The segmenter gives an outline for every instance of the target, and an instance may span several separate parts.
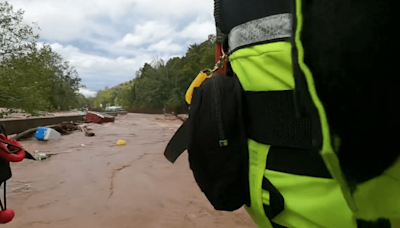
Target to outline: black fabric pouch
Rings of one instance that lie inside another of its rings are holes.
[[[190,167],[193,172],[196,182],[216,210],[234,211],[245,205],[250,205],[248,170],[249,169],[247,140],[243,114],[242,93],[242,88],[236,76],[230,76],[215,74],[203,82],[200,87],[195,88],[193,94],[189,112],[188,127],[189,134],[188,139],[188,148]]]

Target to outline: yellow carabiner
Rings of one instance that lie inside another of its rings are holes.
[[[205,80],[206,79],[211,77],[212,75],[212,71],[206,70],[200,72],[191,84],[186,93],[185,98],[185,99],[188,104],[192,104],[191,103],[193,92],[195,87],[199,87]]]

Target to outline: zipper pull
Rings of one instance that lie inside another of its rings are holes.
[[[225,140],[221,140],[219,141],[219,145],[220,147],[224,147],[228,146],[228,141],[226,138]]]

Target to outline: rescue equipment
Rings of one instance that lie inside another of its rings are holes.
[[[174,162],[183,151],[188,148],[190,166],[198,184],[209,200],[217,210],[226,210],[231,211],[239,208],[244,205],[250,206],[250,200],[248,174],[249,165],[248,156],[248,132],[261,140],[273,141],[279,139],[279,135],[273,134],[265,139],[263,132],[248,131],[248,125],[251,129],[258,124],[268,127],[279,128],[286,123],[280,120],[274,126],[273,121],[278,119],[276,115],[270,116],[262,111],[268,110],[261,108],[262,112],[248,112],[242,103],[255,99],[250,105],[268,105],[263,102],[271,94],[259,93],[249,94],[248,98],[244,97],[242,86],[230,67],[225,53],[235,51],[254,43],[267,43],[282,39],[288,39],[290,35],[290,16],[287,11],[288,7],[288,1],[281,1],[271,7],[266,5],[263,1],[251,0],[244,8],[239,4],[229,3],[225,0],[217,0],[215,4],[215,16],[217,27],[216,65],[212,70],[200,72],[187,91],[185,99],[190,106],[189,119],[183,124],[170,141],[164,153],[169,161]],[[255,32],[245,30],[246,26],[250,28],[257,28],[261,25],[266,25],[265,21],[274,21],[272,30],[276,27],[282,27],[281,33],[266,34],[259,34],[254,41],[250,36],[242,36],[248,32]],[[265,114],[268,115],[262,123],[246,121],[253,117],[257,120]],[[290,93],[275,94],[285,100],[290,99]],[[235,43],[228,43],[228,34]],[[291,124],[298,124],[298,120],[293,120],[286,128]],[[237,17],[239,11],[245,17]],[[255,20],[249,25],[244,22]],[[302,143],[306,147],[309,142]],[[291,141],[295,147],[297,142]],[[228,33],[234,28],[234,33]],[[265,18],[265,11],[269,16]]]
[[[372,211],[363,215],[354,213],[345,202],[353,197],[342,193],[343,183],[347,184],[341,172],[335,172],[335,168],[339,167],[339,162],[330,143],[335,142],[335,149],[340,145],[333,136],[330,140],[329,128],[323,126],[327,121],[315,117],[325,118],[321,113],[321,104],[315,101],[315,89],[311,78],[298,77],[299,63],[304,56],[301,45],[290,41],[294,31],[298,39],[302,31],[298,27],[293,30],[291,21],[301,25],[301,14],[292,12],[292,1],[230,0],[215,0],[215,16],[217,28],[217,58],[227,53],[230,61],[225,74],[237,76],[244,91],[240,102],[244,119],[244,134],[248,141],[248,171],[251,200],[251,207],[245,207],[260,228],[308,227],[353,228],[391,227],[387,219],[376,219],[378,214],[384,212],[384,207],[380,207],[379,213]],[[164,155],[171,161],[175,161],[177,152],[181,153],[188,147],[179,144],[176,140],[183,139],[192,143],[195,138],[200,143],[193,150],[189,149],[190,164],[199,185],[213,204],[217,199],[210,197],[209,188],[217,178],[210,177],[213,173],[206,171],[219,159],[205,159],[212,157],[204,153],[198,153],[209,147],[210,141],[217,148],[231,145],[232,140],[223,140],[214,122],[205,118],[215,118],[211,110],[196,108],[196,103],[210,107],[213,101],[208,94],[199,92],[210,78],[200,75],[198,79],[188,91],[186,98],[192,103],[188,122],[182,125],[167,147]],[[368,191],[357,192],[365,199],[358,206],[368,208],[373,200],[368,198],[369,193],[385,192],[376,183],[387,183],[389,178],[399,173],[400,167],[399,162],[386,173],[385,177],[373,182]],[[397,217],[399,211],[394,210],[400,203],[397,196],[390,204],[389,212],[384,216]],[[393,181],[387,193],[392,196],[398,195],[400,185]],[[304,96],[312,101],[304,105],[298,99]],[[213,125],[214,130],[209,137],[202,138],[204,132],[209,132]],[[318,28],[307,31],[324,37],[325,33],[318,34]],[[307,7],[309,16],[316,12],[313,7]],[[218,163],[223,167],[227,164],[229,157]],[[200,127],[195,134],[191,133],[192,126]],[[201,113],[199,121],[193,121],[196,113]],[[316,44],[312,39],[305,40],[311,46]],[[216,172],[223,171],[222,167],[216,167]],[[307,68],[302,65],[301,70],[307,73]],[[314,61],[318,63],[319,58],[311,56]],[[325,69],[332,69],[328,61]],[[296,82],[292,78],[295,70]],[[366,221],[372,218],[377,222]],[[323,53],[317,49],[317,55]],[[330,52],[323,52],[327,57]],[[321,17],[327,16],[320,12]],[[310,23],[316,25],[319,21]],[[330,28],[328,23],[324,28]],[[323,41],[319,46],[325,46]],[[309,115],[295,115],[305,113]]]
[[[0,215],[0,224],[4,224],[9,222],[13,219],[15,215],[14,210],[7,208],[7,201],[6,197],[7,185],[6,181],[12,177],[10,166],[9,162],[19,162],[26,158],[30,159],[34,159],[32,155],[25,151],[24,149],[18,141],[9,138],[6,134],[5,127],[0,123],[0,187],[2,184],[3,190],[3,200],[4,201],[0,200],[0,209],[1,207]]]
[[[190,106],[192,98],[194,89],[197,87],[199,87],[205,80],[211,76],[211,74],[207,74],[207,70],[200,72],[193,82],[191,84],[186,93],[185,100]]]
[[[10,209],[7,209],[6,192],[6,182],[4,182],[3,187],[4,196],[3,194],[4,200],[4,206],[0,199],[0,209],[1,207],[0,216],[0,224],[4,224],[10,222],[14,218],[15,214],[14,210]]]
[[[202,71],[194,81],[188,91],[186,96],[188,103],[190,103],[189,117],[175,135],[184,134],[188,135],[186,139],[190,166],[196,181],[200,188],[216,210],[234,211],[246,204],[250,205],[248,181],[248,159],[247,140],[243,115],[242,98],[242,89],[238,80],[233,74],[228,76],[215,73],[206,74],[207,71]],[[173,138],[167,147],[165,154],[169,161],[174,161],[178,156],[171,156],[170,147],[175,143]],[[181,141],[178,144],[186,143]],[[178,152],[183,152],[182,148]],[[183,128],[186,132],[182,131]]]
[[[0,158],[4,159],[7,162],[18,162],[22,161],[25,157],[25,151],[20,144],[20,143],[15,140],[11,139],[10,139],[5,135],[2,133],[0,133]]]

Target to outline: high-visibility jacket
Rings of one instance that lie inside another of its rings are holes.
[[[355,0],[331,2],[327,5],[317,1],[294,0],[292,8],[294,17],[292,42],[293,48],[292,57],[296,90],[296,103],[303,116],[309,116],[319,123],[313,130],[313,137],[316,147],[320,149],[323,158],[331,174],[339,184],[347,204],[357,218],[368,220],[384,218],[394,221],[400,219],[400,159],[397,147],[399,120],[398,115],[393,112],[393,105],[400,97],[398,86],[399,78],[391,75],[398,69],[398,60],[389,56],[393,53],[398,53],[398,45],[392,28],[397,26],[396,15],[397,11],[393,1],[378,1],[368,0],[360,2]]]
[[[259,228],[279,227],[302,228],[324,227],[328,228],[391,227],[389,221],[382,218],[394,218],[398,215],[400,204],[397,197],[393,202],[384,201],[391,206],[390,215],[385,215],[383,208],[386,205],[378,205],[381,196],[376,195],[376,200],[366,200],[370,194],[381,191],[382,187],[379,183],[384,183],[391,188],[385,192],[394,198],[394,192],[400,192],[398,183],[388,181],[389,175],[379,177],[358,187],[358,191],[352,194],[348,190],[348,185],[344,179],[331,143],[329,128],[323,108],[313,87],[312,76],[303,61],[304,54],[299,36],[302,26],[301,2],[298,0],[295,12],[294,1],[286,0],[271,0],[266,2],[261,0],[215,0],[215,14],[218,31],[225,34],[226,39],[224,47],[229,56],[230,64],[245,91],[248,116],[252,120],[249,127],[249,170],[251,206],[245,207]],[[302,93],[310,94],[313,107],[318,110],[318,115],[305,115],[299,119],[298,111]],[[394,166],[387,173],[399,173],[399,166]],[[381,211],[371,211],[371,201],[373,206],[377,206]],[[368,218],[374,221],[367,222]]]

